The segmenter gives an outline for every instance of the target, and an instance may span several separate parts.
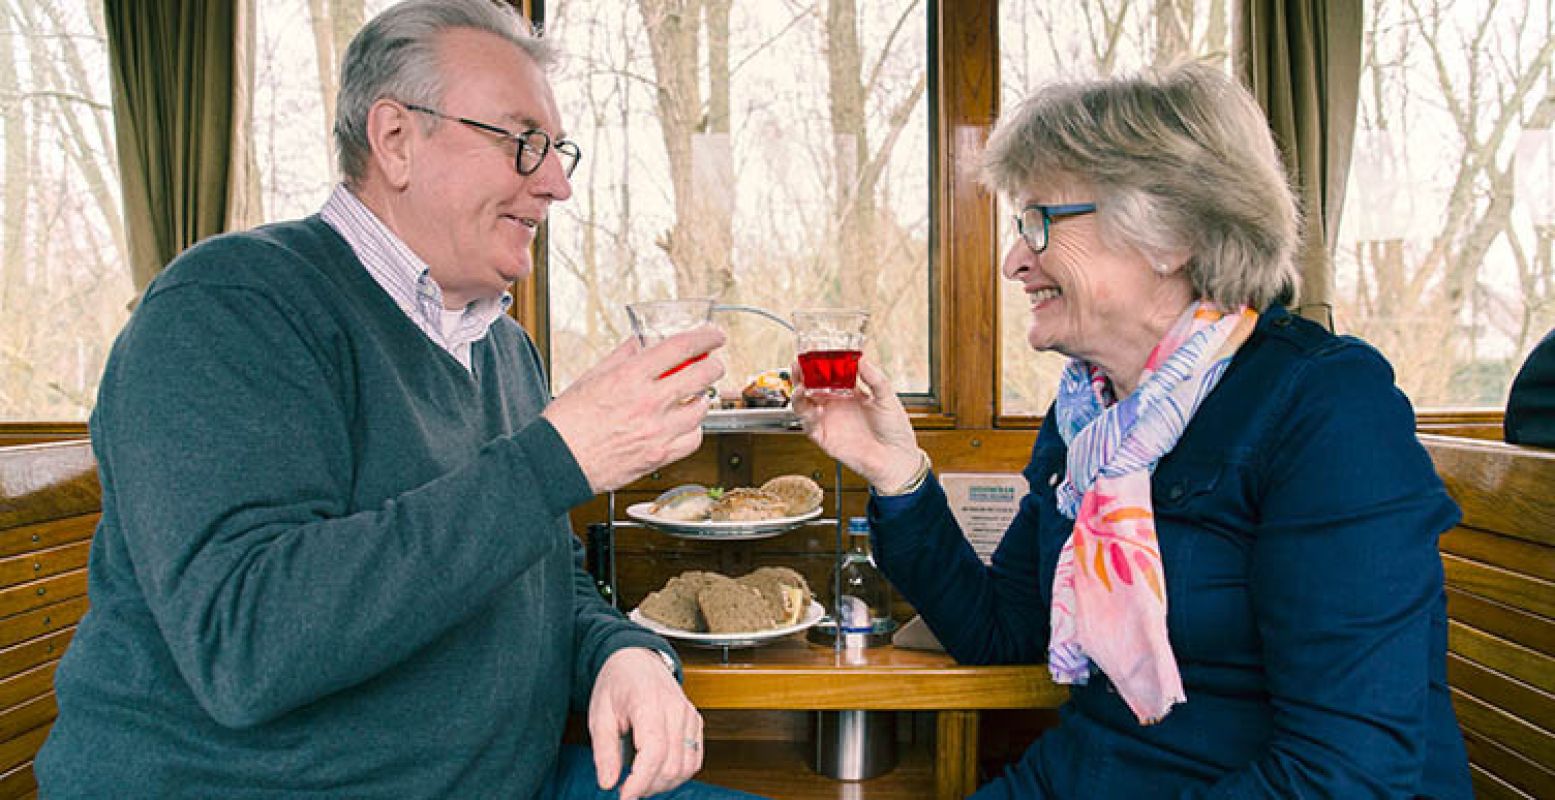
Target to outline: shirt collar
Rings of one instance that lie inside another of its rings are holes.
[[[430,274],[430,267],[344,184],[338,184],[321,210],[320,217],[341,235],[370,274],[412,321],[432,339],[451,351],[461,344],[467,344],[482,338],[493,323],[508,310],[513,301],[510,293],[474,300],[464,308],[461,323],[445,337],[442,322],[442,290]]]

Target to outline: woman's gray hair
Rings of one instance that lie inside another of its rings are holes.
[[[1048,85],[1001,119],[990,138],[984,160],[984,183],[1012,198],[1041,185],[1095,189],[1099,229],[1108,242],[1132,247],[1153,264],[1186,252],[1186,269],[1197,295],[1230,308],[1244,303],[1260,311],[1272,302],[1293,303],[1300,283],[1294,259],[1299,233],[1299,213],[1267,121],[1253,97],[1228,75],[1208,65],[1191,63],[1137,76]]]
[[[372,104],[387,97],[403,102],[436,107],[440,101],[444,87],[438,55],[439,35],[454,29],[471,29],[490,33],[515,45],[545,70],[556,63],[555,51],[514,8],[498,0],[405,0],[374,17],[353,38],[342,61],[334,131],[339,169],[348,184],[356,184],[364,175],[371,149],[366,125]],[[423,124],[428,131],[440,121],[429,115]]]

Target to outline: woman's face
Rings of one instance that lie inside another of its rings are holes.
[[[1135,249],[1114,250],[1101,238],[1095,213],[1055,218],[1049,223],[1046,247],[1038,254],[1017,236],[1007,250],[1002,267],[1003,277],[1021,284],[1030,303],[1027,341],[1036,350],[1051,350],[1095,363],[1110,372],[1142,362],[1189,301],[1192,291],[1180,264],[1167,264],[1169,272],[1163,276]],[[1086,189],[1062,190],[1032,191],[1013,198],[1020,209],[1033,204],[1054,205],[1096,202],[1096,194]]]

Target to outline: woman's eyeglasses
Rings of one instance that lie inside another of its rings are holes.
[[[1097,206],[1093,203],[1054,205],[1031,204],[1023,208],[1020,214],[1013,216],[1017,231],[1034,253],[1044,252],[1049,240],[1049,226],[1053,220],[1096,212]]]

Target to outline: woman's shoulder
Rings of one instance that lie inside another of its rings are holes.
[[[1270,372],[1269,378],[1282,374],[1322,372],[1336,378],[1332,373],[1367,373],[1392,385],[1394,376],[1391,365],[1383,354],[1366,341],[1351,335],[1334,333],[1317,323],[1279,306],[1273,306],[1262,315],[1253,335],[1238,355],[1238,366],[1256,367],[1257,372]]]

